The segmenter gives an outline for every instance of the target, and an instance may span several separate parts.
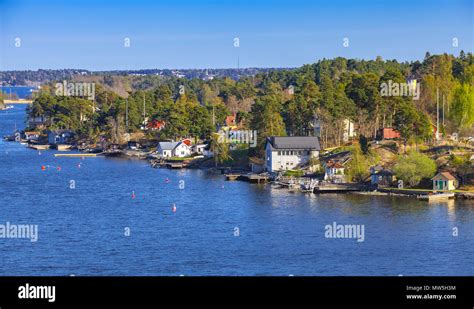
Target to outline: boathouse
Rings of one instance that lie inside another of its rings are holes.
[[[70,144],[73,142],[74,132],[71,130],[53,130],[48,132],[48,143],[52,145],[63,144]]]
[[[432,178],[433,184],[433,190],[455,190],[458,183],[457,179],[451,173],[447,172],[440,172]]]
[[[318,137],[308,136],[295,136],[289,137],[273,136],[267,138],[265,148],[265,169],[270,172],[285,170],[291,170],[299,168],[307,163],[312,158],[318,158],[321,149]]]
[[[384,169],[383,167],[378,165],[370,168],[371,179],[371,183],[372,185],[383,186],[391,186],[396,179],[395,175],[392,171],[388,169]]]
[[[26,131],[25,133],[24,131],[25,139],[28,141],[38,141],[40,136],[40,132],[32,131]]]

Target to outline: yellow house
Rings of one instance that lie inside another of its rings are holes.
[[[432,178],[433,184],[433,190],[456,190],[457,180],[453,175],[448,172],[440,172]]]

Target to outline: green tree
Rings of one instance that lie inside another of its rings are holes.
[[[467,128],[471,127],[474,123],[474,94],[473,87],[468,84],[460,84],[458,83],[454,90],[452,107],[450,115],[453,120],[458,128]]]
[[[356,144],[352,153],[352,158],[349,164],[349,167],[347,173],[348,179],[358,182],[364,181],[369,175],[369,165],[366,158],[363,153],[359,144]]]
[[[369,147],[367,139],[364,135],[361,134],[359,137],[359,142],[361,150],[363,154],[367,154],[369,149]]]
[[[435,174],[436,170],[436,165],[434,161],[427,156],[418,152],[410,152],[409,154],[399,157],[393,170],[398,179],[402,180],[410,186],[413,187],[419,184],[423,178],[431,178]]]
[[[285,125],[281,116],[282,106],[281,89],[279,85],[274,83],[271,83],[266,90],[264,95],[257,97],[255,103],[252,107],[252,111],[251,128],[257,131],[259,150],[262,151],[263,149],[264,142],[268,136],[280,136],[285,135]]]
[[[229,145],[223,141],[222,140],[222,136],[218,133],[211,133],[210,139],[210,143],[211,151],[213,152],[215,164],[216,167],[220,164],[224,163],[225,161],[232,160],[229,149]]]

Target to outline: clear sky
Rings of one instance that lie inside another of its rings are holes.
[[[95,70],[170,68],[236,68],[239,59],[240,67],[295,67],[324,58],[344,57],[353,58],[373,59],[378,55],[385,59],[410,60],[423,59],[425,52],[458,54],[461,49],[473,52],[473,0],[397,0],[387,1],[365,0],[295,1],[267,0],[223,0],[219,1],[201,0],[157,0],[153,1],[139,0],[130,1],[72,0],[53,1],[37,0],[0,0],[0,70],[79,68]],[[234,38],[239,38],[241,47],[234,47]],[[124,47],[125,38],[130,38],[130,47]],[[344,48],[344,38],[348,38],[348,46]],[[458,47],[452,45],[454,37],[458,42]]]

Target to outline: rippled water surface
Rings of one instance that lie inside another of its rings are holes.
[[[145,161],[99,158],[54,158],[54,151],[37,152],[17,143],[0,141],[0,224],[38,224],[39,240],[0,238],[0,275],[290,275],[474,275],[474,202],[429,203],[410,198],[349,195],[305,195],[274,189],[269,185],[253,185],[242,182],[226,182],[222,175],[198,170],[182,170],[152,169]],[[341,224],[359,224],[365,227],[365,238],[362,243],[352,239],[325,239],[325,226],[334,222]],[[0,112],[0,135],[10,134],[14,128],[23,126],[25,106],[16,105],[14,109]],[[453,236],[453,228],[458,228],[459,236]],[[184,180],[184,190],[179,187],[179,180]],[[71,180],[75,181],[75,189],[70,188]],[[128,227],[131,236],[125,236]],[[177,211],[171,211],[174,203]]]

